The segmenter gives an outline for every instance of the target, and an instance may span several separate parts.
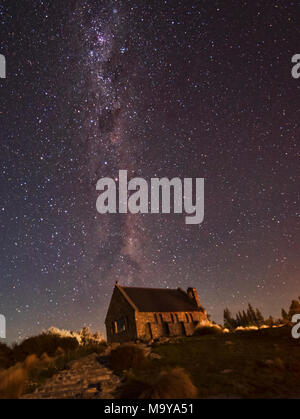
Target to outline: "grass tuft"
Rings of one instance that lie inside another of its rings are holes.
[[[170,369],[168,370],[164,369],[156,376],[149,376],[147,380],[138,379],[133,375],[129,375],[121,390],[121,398],[128,399],[133,399],[137,398],[144,399],[187,399],[196,398],[198,394],[198,390],[192,382],[186,371],[182,368],[177,368]]]
[[[136,344],[124,344],[119,346],[111,351],[109,361],[110,367],[114,372],[119,373],[125,370],[140,368],[144,366],[146,362],[146,358],[144,350]]]

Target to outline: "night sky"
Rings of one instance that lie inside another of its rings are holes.
[[[8,78],[0,80],[0,191],[0,313],[6,315],[8,343],[53,326],[74,330],[86,325],[104,332],[104,319],[115,281],[128,286],[197,288],[201,302],[215,321],[221,322],[224,308],[228,306],[232,312],[244,308],[249,301],[266,315],[279,316],[281,307],[287,307],[291,300],[300,294],[299,164],[300,80],[291,77],[291,57],[300,51],[299,6],[296,1],[168,0],[111,1],[81,0],[5,1],[0,4],[0,53],[6,56]],[[96,181],[105,176],[116,178],[120,169],[127,169],[130,177],[205,178],[205,219],[201,225],[185,225],[185,214],[99,214],[96,210]]]

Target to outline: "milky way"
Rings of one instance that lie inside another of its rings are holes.
[[[299,6],[292,2],[245,1],[238,7],[235,1],[120,1],[45,1],[3,2],[0,8],[0,51],[7,59],[7,79],[0,79],[1,169],[1,219],[0,312],[7,317],[9,342],[53,326],[76,329],[86,325],[104,332],[104,318],[115,280],[126,285],[178,288],[196,286],[202,302],[215,321],[222,322],[222,310],[228,306],[232,312],[244,308],[249,300],[267,315],[279,316],[281,308],[299,293],[299,146],[300,82],[291,77],[291,57],[299,52]],[[205,178],[205,218],[201,225],[185,225],[185,214],[98,214],[96,210],[96,180],[106,176],[116,179],[120,169],[128,170],[129,177],[180,177]]]
[[[77,111],[80,115],[83,128],[75,139],[76,143],[83,141],[84,153],[88,158],[82,169],[82,177],[88,179],[91,186],[90,190],[94,193],[96,180],[104,175],[116,178],[119,169],[125,168],[132,173],[136,170],[135,153],[137,145],[133,151],[127,133],[130,128],[129,121],[134,118],[134,114],[128,70],[124,68],[123,55],[126,51],[126,47],[122,43],[125,33],[122,14],[112,2],[102,3],[99,8],[99,2],[82,2],[77,4],[71,18],[71,25],[78,26],[79,35],[75,55],[77,59],[79,50],[81,58],[77,65],[78,72],[85,75],[83,84],[80,88],[81,100],[81,106]],[[90,225],[90,233],[89,240],[93,240],[98,248],[96,260],[92,270],[102,267],[109,282],[113,279],[121,278],[128,284],[132,282],[140,269],[139,259],[140,243],[139,231],[141,226],[141,218],[124,215],[117,220],[111,217],[96,217],[95,223]],[[95,211],[93,206],[91,219],[95,218]],[[90,201],[94,204],[94,197],[91,192]],[[107,258],[111,264],[104,268]],[[115,236],[117,240],[111,239]]]

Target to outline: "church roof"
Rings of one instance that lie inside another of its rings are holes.
[[[190,298],[186,292],[180,288],[174,289],[153,288],[131,287],[125,287],[117,285],[121,292],[123,292],[129,301],[134,306],[141,312],[171,312],[202,311],[202,307],[198,307],[192,298]]]

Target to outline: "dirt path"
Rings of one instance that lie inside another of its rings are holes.
[[[96,354],[92,354],[70,363],[70,368],[60,372],[49,379],[33,393],[24,395],[20,398],[25,399],[44,399],[67,398],[86,399],[84,398],[113,399],[115,391],[120,384],[120,379],[109,369],[105,365],[105,358]]]

